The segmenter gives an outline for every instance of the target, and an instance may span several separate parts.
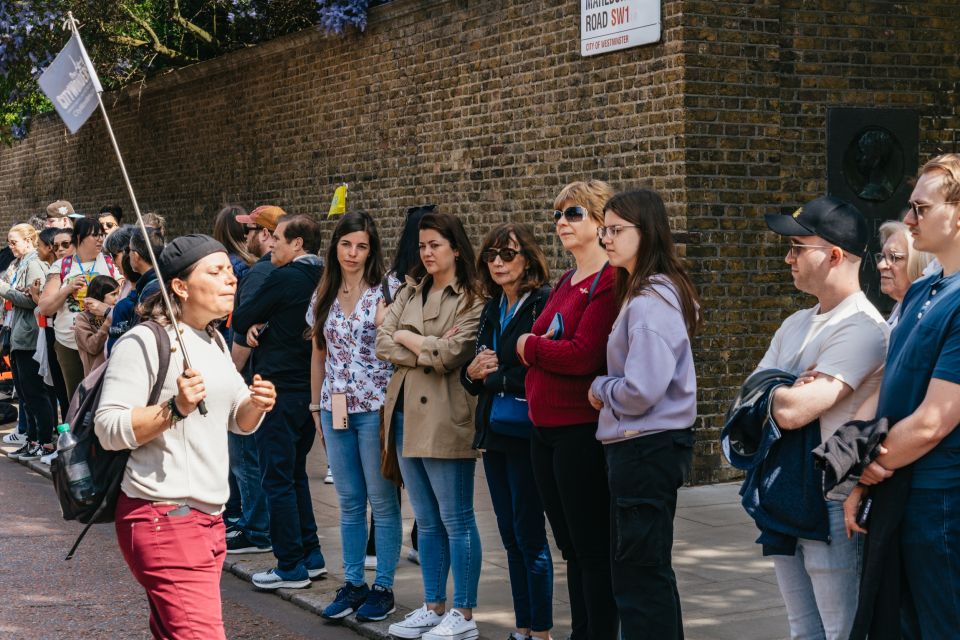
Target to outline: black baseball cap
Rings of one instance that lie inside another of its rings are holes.
[[[766,223],[771,230],[782,236],[807,236],[816,235],[847,252],[862,258],[866,255],[869,238],[869,228],[865,217],[854,205],[833,196],[824,196],[811,201],[791,214],[765,214]]]

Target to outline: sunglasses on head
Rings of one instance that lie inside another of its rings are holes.
[[[512,262],[520,252],[510,248],[492,249],[492,248],[483,251],[480,255],[481,259],[482,260],[487,263],[492,263],[499,257],[505,263]]]
[[[579,206],[572,206],[562,210],[554,210],[553,215],[555,223],[558,223],[563,217],[569,222],[581,222],[588,212],[585,207]]]

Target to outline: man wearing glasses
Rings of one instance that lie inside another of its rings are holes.
[[[817,298],[817,305],[792,314],[782,323],[756,370],[779,369],[798,376],[795,385],[777,387],[771,394],[770,414],[781,431],[817,427],[823,441],[853,417],[859,406],[878,388],[890,330],[884,319],[862,292],[859,281],[860,260],[866,255],[869,232],[866,220],[854,206],[830,196],[814,199],[792,214],[769,214],[765,216],[769,228],[789,241],[785,262],[790,265],[795,288]],[[774,549],[764,544],[764,555],[773,555],[777,578],[787,609],[791,637],[847,639],[853,623],[859,588],[859,540],[846,537],[842,502],[828,502],[820,514],[824,539],[789,538],[790,544]],[[809,456],[792,468],[807,472],[807,477],[817,478]],[[819,479],[814,494],[819,496]],[[803,480],[798,471],[797,484]]]
[[[109,236],[121,226],[123,217],[122,208],[116,205],[106,205],[100,209],[98,216],[100,222],[106,236]]]
[[[900,320],[891,342],[875,415],[888,418],[892,425],[884,444],[885,450],[862,474],[861,483],[872,487],[896,474],[907,484],[905,505],[883,504],[888,509],[903,508],[899,539],[905,588],[913,603],[900,608],[906,638],[956,638],[960,624],[960,430],[955,428],[960,421],[960,202],[960,154],[944,154],[925,163],[910,199],[910,209],[904,220],[914,240],[914,249],[933,253],[942,267],[914,283],[903,298]],[[868,489],[859,486],[847,500],[848,528],[861,532],[852,514]],[[876,507],[895,483],[873,488]]]

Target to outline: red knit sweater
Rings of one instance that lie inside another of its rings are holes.
[[[595,377],[606,373],[606,343],[617,314],[613,289],[615,268],[607,266],[588,305],[588,296],[595,274],[590,275],[575,284],[571,284],[571,278],[565,276],[559,286],[554,289],[532,328],[533,335],[525,343],[523,357],[530,365],[525,381],[525,388],[531,420],[538,427],[555,427],[598,422],[599,413],[590,406],[587,399],[588,390]],[[553,340],[537,337],[545,334],[557,311],[563,316],[564,330],[562,340]]]

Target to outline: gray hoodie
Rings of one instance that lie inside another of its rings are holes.
[[[28,293],[31,284],[36,280],[45,281],[49,267],[34,251],[19,259],[15,264],[13,282],[0,281],[0,296],[11,302],[13,306],[13,315],[11,341],[11,350],[22,350],[35,351],[38,335],[38,326],[34,311],[36,304]]]

